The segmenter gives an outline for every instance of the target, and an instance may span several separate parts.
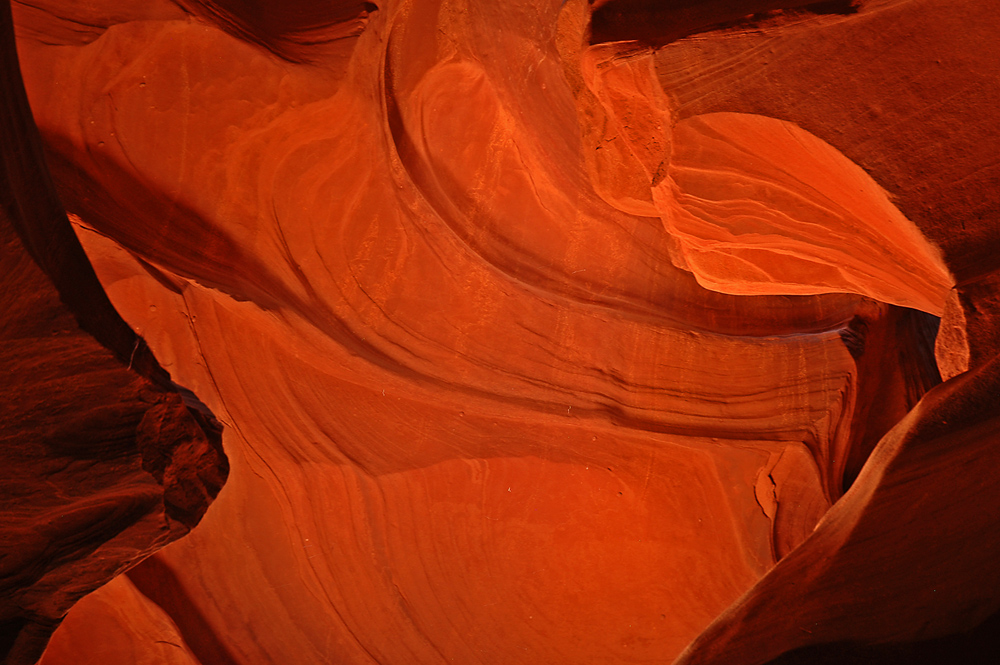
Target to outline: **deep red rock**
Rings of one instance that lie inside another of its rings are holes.
[[[76,601],[192,528],[218,492],[228,471],[216,421],[193,397],[184,398],[146,346],[115,312],[76,238],[50,180],[18,70],[9,7],[0,10],[1,86],[4,92],[0,107],[0,246],[0,275],[2,279],[0,344],[0,444],[3,450],[0,496],[0,659],[12,665],[37,661],[53,629]]]
[[[996,126],[998,18],[988,3],[929,0],[850,2],[470,2],[459,0],[274,5],[239,1],[65,5],[18,6],[18,42],[30,99],[60,195],[108,296],[178,382],[192,389],[224,423],[233,476],[197,529],[77,606],[44,660],[55,665],[86,651],[108,665],[156,658],[163,641],[183,663],[719,663],[747,665],[850,651],[890,658],[907,644],[952,644],[1000,608],[992,519],[998,398]]]

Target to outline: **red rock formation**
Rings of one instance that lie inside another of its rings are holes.
[[[9,6],[0,11],[1,86],[4,92],[0,107],[0,246],[0,273],[4,286],[0,301],[0,367],[2,403],[0,437],[4,462],[0,477],[0,656],[6,664],[37,662],[53,629],[75,602],[192,528],[218,492],[228,472],[217,425],[203,405],[172,383],[140,339],[115,312],[71,229],[48,174],[19,73]]]
[[[116,662],[296,663],[763,663],[796,650],[926,640],[972,629],[1000,607],[990,526],[1000,495],[990,487],[1000,406],[996,338],[996,130],[985,108],[995,108],[998,21],[986,3],[923,0],[643,2],[409,0],[385,4],[208,2],[101,2],[79,7],[55,1],[15,7],[23,72],[52,173],[86,252],[112,301],[179,382],[193,389],[223,421],[233,476],[199,528],[74,608],[43,661],[52,665],[86,657]]]

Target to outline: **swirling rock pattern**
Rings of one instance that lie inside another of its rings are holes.
[[[195,397],[172,382],[144,343],[115,312],[74,234],[49,176],[17,64],[11,15],[7,6],[0,8],[0,85],[4,92],[0,105],[0,270],[4,288],[0,297],[0,444],[4,454],[0,480],[0,657],[6,663],[34,663],[42,654],[51,633],[74,603],[165,545],[184,535],[199,521],[229,472],[217,422]]]
[[[283,11],[252,2],[100,2],[81,8],[54,1],[14,5],[23,71],[50,167],[79,236],[111,300],[181,384],[192,388],[223,422],[232,478],[197,530],[77,606],[43,660],[54,665],[78,653],[100,654],[100,662],[301,663],[762,663],[798,648],[834,642],[906,642],[974,628],[999,607],[994,542],[965,547],[988,530],[1000,495],[989,487],[998,412],[994,284],[997,198],[994,126],[968,110],[998,101],[975,77],[1000,71],[994,55],[976,49],[997,35],[997,19],[971,2],[959,11],[929,0],[828,3],[734,1],[695,3],[412,0],[384,4],[294,3]],[[924,66],[953,48],[952,79]],[[953,44],[966,20],[973,42]]]

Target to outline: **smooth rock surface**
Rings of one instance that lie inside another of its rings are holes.
[[[229,465],[222,451],[219,428],[211,413],[188,391],[173,383],[145,343],[115,312],[75,235],[50,178],[19,72],[9,6],[0,7],[0,89],[0,202],[0,280],[0,448],[4,452],[0,473],[0,659],[12,665],[37,661],[52,632],[76,601],[187,532],[198,522],[226,479]]]
[[[47,665],[74,662],[72,653],[100,654],[101,662],[298,663],[759,663],[831,644],[909,644],[972,630],[1000,608],[994,536],[997,415],[1000,410],[995,278],[999,263],[996,108],[1000,22],[989,3],[933,0],[644,2],[412,0],[382,3],[293,3],[283,10],[257,2],[58,3],[14,4],[22,69],[50,169],[82,245],[111,301],[179,383],[193,390],[222,421],[232,477],[197,529],[76,607],[44,658]]]

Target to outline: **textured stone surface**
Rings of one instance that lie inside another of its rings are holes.
[[[200,519],[225,480],[228,469],[216,420],[190,393],[174,384],[139,338],[114,310],[75,236],[49,176],[18,69],[9,6],[0,9],[0,52],[2,56],[0,118],[0,273],[0,446],[4,458],[0,473],[0,656],[6,664],[33,663],[39,658],[53,629],[75,602],[150,554],[187,533]]]
[[[921,0],[817,3],[745,0],[673,3],[416,0],[375,5],[358,3],[124,2],[15,4],[22,68],[50,167],[82,244],[111,300],[178,382],[194,390],[224,424],[232,478],[199,527],[75,609],[44,660],[57,665],[76,652],[99,653],[106,664],[157,660],[161,641],[177,662],[224,663],[722,663],[744,665],[873,643],[912,644],[973,629],[1000,607],[991,525],[1000,497],[990,481],[997,469],[996,213],[998,22],[988,3]]]

